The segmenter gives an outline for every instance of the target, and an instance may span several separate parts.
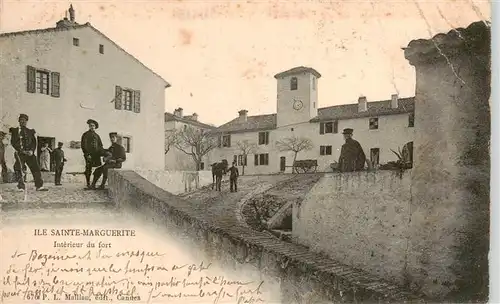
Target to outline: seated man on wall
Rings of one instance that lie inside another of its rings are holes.
[[[364,170],[364,166],[367,159],[363,150],[359,142],[352,138],[353,134],[353,129],[349,128],[344,129],[342,134],[344,135],[345,142],[346,143],[342,145],[340,157],[338,163],[338,170],[341,172],[347,172],[360,171]],[[370,164],[368,164],[369,170],[370,168]]]
[[[91,185],[91,189],[96,189],[96,184],[102,174],[103,179],[99,188],[101,190],[105,189],[105,184],[107,180],[109,168],[121,168],[123,163],[126,159],[126,153],[124,147],[117,143],[118,136],[116,132],[109,133],[111,145],[107,150],[104,150],[104,164],[101,166],[95,169],[93,181]]]

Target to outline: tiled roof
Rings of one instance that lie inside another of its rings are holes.
[[[264,114],[266,115],[247,116],[246,122],[239,117],[238,117],[227,123],[220,126],[216,131],[219,132],[245,132],[263,130],[275,129],[277,124],[276,114]]]
[[[278,78],[294,75],[299,74],[304,72],[308,72],[313,74],[314,75],[318,78],[322,77],[321,76],[321,74],[317,71],[314,69],[309,67],[299,66],[277,74],[273,77]]]
[[[35,35],[50,32],[66,31],[75,29],[84,28],[88,27],[108,40],[113,44],[120,50],[140,64],[145,68],[161,79],[165,82],[165,87],[167,88],[171,86],[165,79],[156,73],[151,69],[145,65],[139,60],[135,57],[126,51],[112,40],[94,27],[88,22],[84,24],[77,24],[67,27],[56,27],[41,29],[30,30],[4,33],[0,33],[0,38],[13,36],[20,35]]]
[[[181,122],[195,126],[202,128],[211,129],[216,129],[216,127],[211,125],[210,125],[184,117],[183,118],[179,117],[167,112],[164,113],[165,122],[172,121],[177,121]]]
[[[353,104],[339,105],[328,107],[318,109],[318,116],[312,119],[311,122],[315,122],[327,120],[337,120],[358,118],[376,116],[391,115],[396,114],[409,113],[414,111],[414,97],[407,98],[398,98],[398,108],[391,108],[391,100],[367,102],[367,111],[363,112],[358,112],[358,103]]]
[[[358,103],[353,104],[339,105],[328,107],[318,109],[318,116],[310,120],[310,122],[318,122],[328,120],[341,120],[366,117],[390,115],[408,113],[414,112],[414,97],[407,98],[398,98],[398,108],[391,108],[391,100],[367,102],[367,112],[358,112]],[[275,129],[277,126],[277,114],[268,114],[264,115],[248,116],[246,121],[244,121],[238,117],[227,123],[222,125],[215,130],[217,132],[229,132],[233,133]]]

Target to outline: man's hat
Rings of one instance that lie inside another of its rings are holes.
[[[63,143],[62,142],[58,142],[58,146],[63,146]]]
[[[99,127],[98,123],[96,123],[98,122],[92,119],[88,119],[87,122],[87,124],[92,124],[90,123],[94,124],[96,129]]]
[[[117,132],[110,132],[109,135],[109,137],[114,137],[112,136],[117,137],[118,136]]]
[[[344,129],[342,134],[348,134],[352,135],[353,133],[353,129],[351,128],[346,128]]]
[[[28,120],[29,119],[28,115],[24,114],[20,114],[19,116],[19,120],[22,119]]]

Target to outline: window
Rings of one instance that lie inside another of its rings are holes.
[[[338,133],[338,121],[334,121],[332,122],[324,122],[320,123],[320,134],[333,133]]]
[[[229,135],[224,135],[222,138],[222,146],[225,147],[231,147],[231,136]]]
[[[268,165],[269,163],[269,154],[265,153],[266,154],[255,154],[254,157],[254,164],[255,166],[264,165]]]
[[[77,38],[73,38],[73,45],[75,46],[79,46],[79,39]]]
[[[119,110],[123,110],[132,111],[136,113],[140,113],[141,105],[140,97],[142,93],[138,90],[126,89],[116,85],[115,90],[115,109]]]
[[[200,165],[200,170],[204,170],[204,162],[201,162]]]
[[[123,90],[123,99],[124,109],[128,111],[132,111],[132,91],[128,90]]]
[[[332,146],[320,146],[320,155],[332,155]]]
[[[380,149],[378,148],[371,148],[370,151],[370,159],[372,166],[378,166],[379,164]]]
[[[268,145],[269,143],[269,132],[259,132],[259,145]]]
[[[117,142],[124,147],[126,153],[130,153],[131,151],[131,138],[126,136],[118,136]]]
[[[378,118],[370,118],[369,121],[369,129],[371,130],[378,129]]]
[[[292,133],[294,130],[294,128],[291,128]]]
[[[312,80],[312,89],[315,90],[316,90],[316,77],[313,77]]]
[[[53,97],[60,97],[60,72],[52,72],[48,70],[42,69],[38,69],[31,66],[27,66],[27,92],[32,93],[38,93],[46,95],[50,95]]]
[[[297,90],[298,88],[298,81],[297,77],[292,77],[290,80],[290,90]]]
[[[410,113],[412,114],[409,114],[408,125],[408,127],[414,127],[414,113]]]
[[[48,95],[49,93],[49,73],[44,71],[41,71],[37,70],[36,73],[36,92],[39,93]]]
[[[99,47],[99,52],[100,54],[104,54],[104,45],[100,44]]]
[[[238,155],[237,165],[240,166],[246,166],[247,164],[247,156],[245,155]]]

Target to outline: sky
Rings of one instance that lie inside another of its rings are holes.
[[[196,111],[201,122],[220,125],[235,118],[241,109],[247,109],[249,116],[276,112],[276,74],[297,66],[311,66],[323,75],[318,81],[319,107],[353,103],[362,95],[370,101],[390,99],[392,93],[406,98],[415,94],[415,70],[405,59],[402,48],[415,39],[427,39],[437,34],[481,20],[491,20],[491,2],[482,0],[454,1],[450,0],[418,1],[342,1],[304,0],[300,1],[180,0],[147,1],[31,0],[18,1],[0,0],[0,32],[7,32],[52,27],[62,18],[72,2],[78,23],[90,23],[173,85],[166,90],[165,110],[171,112],[178,107],[182,107],[186,116]]]

